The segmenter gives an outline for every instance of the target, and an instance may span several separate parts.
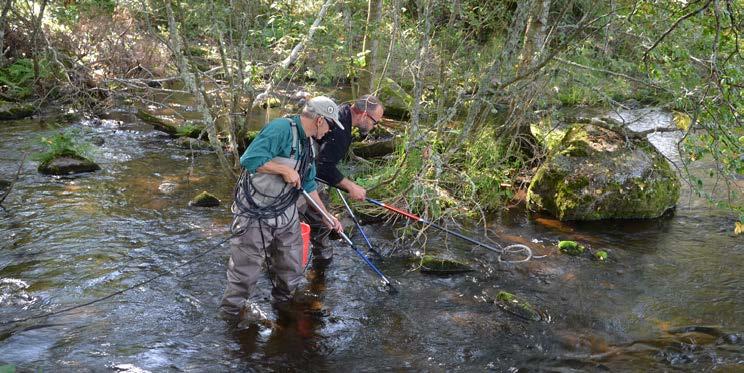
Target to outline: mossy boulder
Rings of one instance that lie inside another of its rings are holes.
[[[200,194],[195,197],[189,202],[189,206],[200,207],[215,207],[220,205],[221,201],[213,195],[203,190]]]
[[[253,103],[253,107],[260,107],[265,109],[272,108],[276,108],[281,106],[282,102],[280,98],[272,94],[269,94],[265,92],[256,96]]]
[[[567,127],[563,125],[554,125],[550,117],[547,117],[536,123],[532,123],[530,126],[530,130],[535,139],[549,152],[556,147],[566,135],[567,131]]]
[[[18,103],[2,101],[0,99],[0,120],[11,120],[24,118],[29,116],[33,114],[34,110],[34,106],[32,104],[24,103]]]
[[[513,294],[505,291],[499,291],[494,302],[498,306],[505,311],[521,318],[532,321],[540,321],[546,319],[546,315],[531,304],[519,298]]]
[[[384,78],[382,82],[378,96],[384,107],[384,115],[388,118],[400,120],[408,120],[410,117],[410,112],[413,102],[413,98],[399,85],[393,80],[389,78]]]
[[[585,250],[585,246],[581,245],[574,241],[560,241],[558,245],[559,251],[566,254],[576,256],[583,254]]]
[[[419,266],[419,271],[423,273],[436,274],[442,274],[446,275],[473,271],[473,269],[465,263],[454,260],[442,258],[430,255],[425,255],[419,258],[414,258],[414,263]]]
[[[99,165],[92,161],[82,156],[72,153],[67,153],[43,162],[38,166],[38,171],[43,174],[52,175],[65,175],[89,172],[93,172],[101,169]]]
[[[679,180],[667,161],[647,140],[625,136],[620,132],[589,124],[573,124],[555,148],[551,150],[545,162],[541,165],[532,179],[527,195],[527,207],[533,211],[547,211],[561,220],[586,220],[652,218],[658,217],[676,205],[680,189]]]
[[[599,261],[607,261],[608,257],[608,253],[607,252],[603,250],[599,250],[593,254],[594,258]]]

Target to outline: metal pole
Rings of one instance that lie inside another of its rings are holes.
[[[357,227],[362,235],[370,251],[371,251],[380,258],[382,258],[382,256],[379,252],[374,249],[371,243],[361,225],[361,224],[353,212],[350,206],[343,195],[344,194],[337,187],[336,190],[343,203],[347,210],[347,211]]]
[[[344,232],[338,232],[341,236],[348,244],[362,259],[378,276],[380,276],[384,284],[390,288],[395,291],[396,290],[389,279],[359,250],[355,247],[353,243],[349,238]],[[333,221],[326,213],[312,198],[304,189],[302,192],[307,201],[329,222],[333,225]]]
[[[411,213],[386,204],[380,201],[370,198],[366,198],[366,201],[402,215],[412,220],[423,223],[467,241],[502,255],[503,251],[459,233],[445,228]]]

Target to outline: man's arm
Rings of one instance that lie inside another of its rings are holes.
[[[269,174],[276,174],[282,176],[282,177],[286,183],[295,188],[300,188],[301,186],[300,177],[297,171],[292,168],[272,160],[270,160],[261,166],[257,168],[257,172]]]
[[[366,191],[364,188],[353,182],[347,178],[343,178],[336,186],[347,191],[349,193],[349,197],[355,200],[360,201],[364,201],[366,197]]]

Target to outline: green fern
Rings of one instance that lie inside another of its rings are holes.
[[[45,152],[33,156],[33,159],[42,163],[46,163],[58,157],[64,156],[90,158],[93,148],[91,144],[86,141],[81,139],[81,134],[79,130],[68,129],[63,132],[60,132],[51,137],[43,137],[39,140],[48,148]]]

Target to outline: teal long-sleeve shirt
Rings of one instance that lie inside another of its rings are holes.
[[[263,128],[250,144],[240,159],[241,165],[250,173],[256,173],[257,169],[275,157],[282,157],[289,158],[293,142],[290,120],[295,122],[297,127],[298,137],[301,143],[309,140],[305,133],[300,121],[299,114],[289,118],[278,118],[273,120],[263,127]],[[306,175],[300,175],[302,178],[302,186],[305,191],[309,193],[317,190],[317,185],[315,180],[316,172],[315,162],[312,162],[308,170]],[[300,157],[304,147],[300,146],[298,150]]]

